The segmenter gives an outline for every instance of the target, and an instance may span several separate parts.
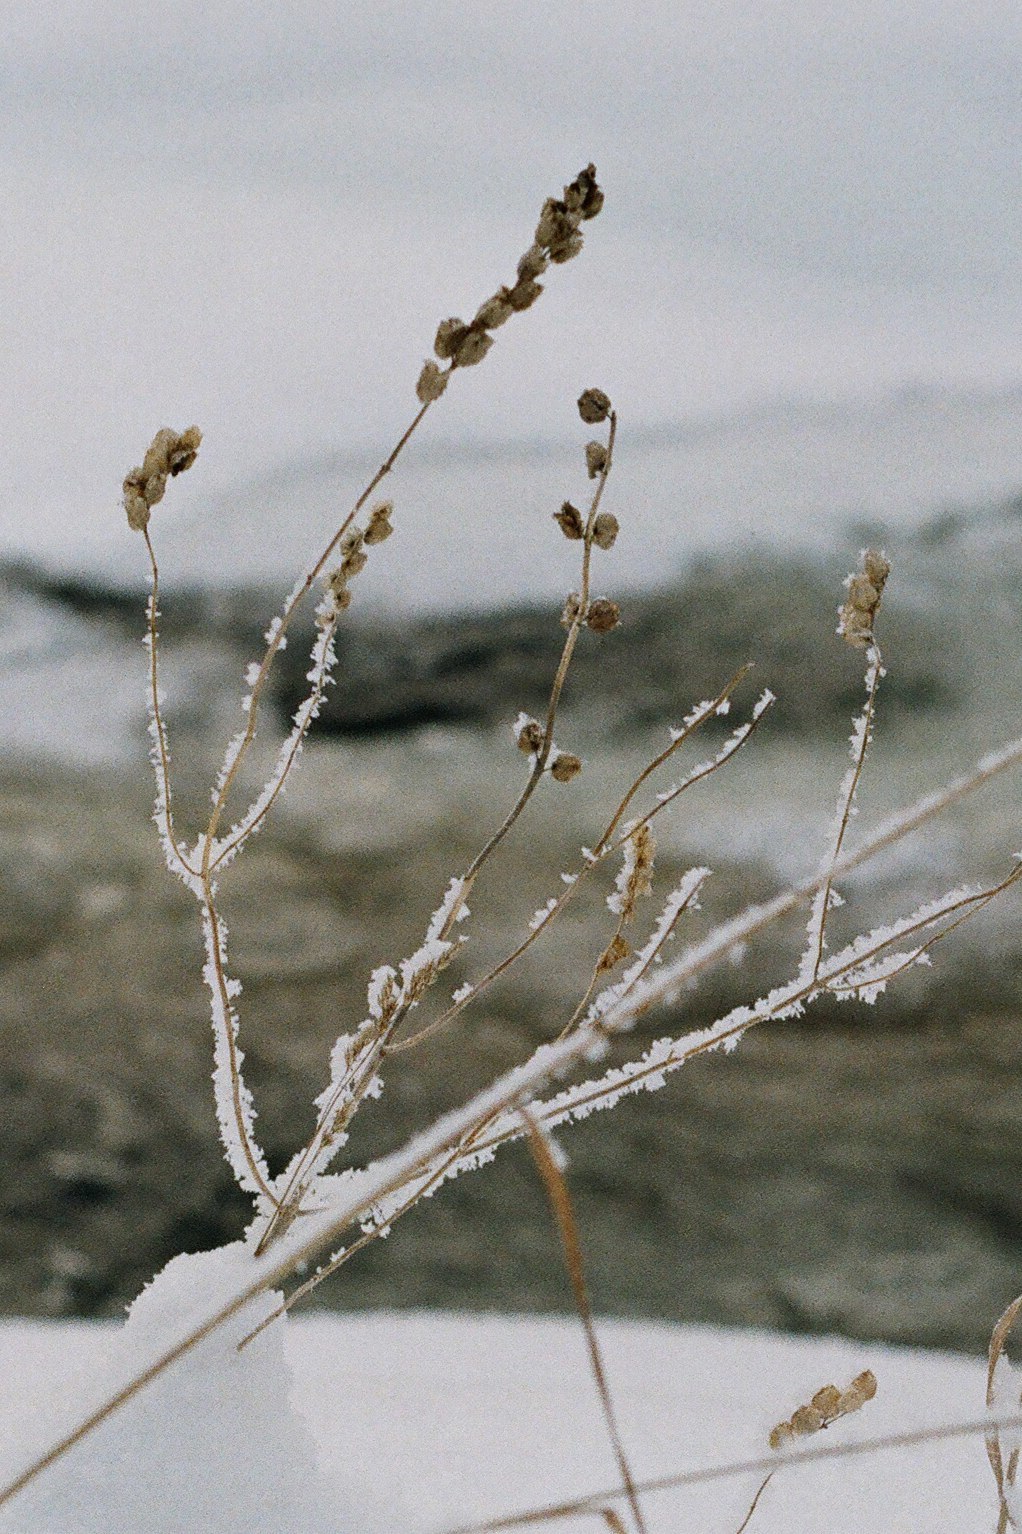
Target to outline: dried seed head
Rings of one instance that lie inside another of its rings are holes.
[[[457,348],[454,357],[455,365],[462,367],[475,366],[483,360],[493,343],[493,337],[483,329],[469,329]]]
[[[811,1403],[799,1407],[789,1420],[774,1427],[769,1436],[769,1444],[772,1449],[779,1449],[798,1437],[812,1434],[828,1426],[834,1421],[859,1409],[876,1394],[877,1380],[869,1369],[860,1373],[843,1392],[831,1383],[814,1393]]]
[[[612,407],[611,400],[604,391],[594,388],[590,388],[585,390],[579,398],[577,404],[581,419],[587,424],[597,424],[606,420],[610,413]]]
[[[574,207],[580,195],[581,199],[578,209],[581,219],[586,220],[596,217],[604,205],[604,195],[596,180],[596,167],[591,162],[579,174],[573,183],[565,189],[565,204]]]
[[[453,317],[441,321],[437,329],[434,344],[435,355],[442,360],[452,359],[468,333],[468,327],[460,318]]]
[[[436,362],[428,359],[423,366],[416,385],[416,394],[421,404],[431,403],[442,395],[447,385],[448,374],[440,369]]]
[[[337,612],[346,609],[351,603],[351,593],[347,585],[347,576],[342,566],[329,573],[327,580],[327,590]]]
[[[588,475],[590,479],[595,479],[606,469],[608,458],[607,450],[604,444],[594,440],[588,443],[585,450]]]
[[[544,732],[540,724],[534,717],[527,715],[523,711],[513,725],[513,731],[518,749],[525,754],[535,754],[540,750],[544,739]]]
[[[499,292],[486,301],[477,312],[473,324],[488,330],[497,328],[508,320],[514,312],[513,306],[509,302],[507,296],[507,289],[502,288]]]
[[[539,244],[533,244],[523,255],[518,262],[517,275],[519,282],[528,282],[542,275],[547,268],[549,259],[544,249]]]
[[[177,436],[176,441],[168,445],[167,458],[169,474],[173,477],[191,467],[195,460],[202,438],[202,432],[197,426],[193,425]]]
[[[876,1377],[871,1370],[865,1370],[855,1377],[846,1391],[841,1394],[835,1415],[844,1415],[859,1409],[876,1395],[877,1387]]]
[[[542,284],[532,279],[520,278],[516,285],[508,291],[507,300],[515,312],[522,312],[528,309],[538,298],[543,290]]]
[[[583,539],[585,530],[583,519],[580,511],[572,503],[565,501],[559,511],[553,514],[566,538],[576,541]]]
[[[129,523],[133,530],[142,530],[148,525],[150,509],[164,497],[167,478],[183,472],[194,463],[203,436],[198,426],[193,426],[180,433],[170,428],[161,428],[153,438],[141,465],[130,470],[123,483],[124,504]]]
[[[360,573],[368,563],[368,555],[360,548],[356,548],[345,556],[341,568],[345,578],[350,578]]]
[[[789,1422],[785,1421],[775,1426],[770,1432],[768,1442],[771,1449],[778,1450],[792,1441],[795,1436]]]
[[[609,599],[602,598],[594,601],[589,605],[585,621],[590,630],[597,633],[606,633],[617,627],[620,621],[620,609],[617,603]]]
[[[647,822],[636,827],[625,843],[622,866],[615,883],[615,889],[607,898],[608,907],[619,916],[622,925],[632,922],[638,900],[652,892],[652,880],[657,843]]]
[[[581,598],[579,593],[572,592],[567,595],[561,616],[561,625],[568,629],[577,619],[581,610]]]
[[[802,1405],[794,1412],[790,1420],[790,1425],[794,1434],[798,1436],[808,1436],[822,1429],[824,1425],[824,1416],[818,1409],[811,1405]]]
[[[381,543],[391,536],[393,529],[390,520],[393,510],[393,502],[387,501],[377,505],[370,514],[364,536],[364,542],[368,547]]]
[[[620,962],[630,956],[632,949],[625,939],[618,932],[599,959],[597,967],[597,973],[604,973],[612,969]]]
[[[544,204],[535,232],[535,243],[549,250],[571,238],[576,233],[578,215],[572,216],[564,202],[549,197]]]
[[[841,1398],[841,1392],[832,1383],[823,1387],[814,1394],[810,1404],[820,1412],[827,1419],[833,1418],[837,1411]]]
[[[872,548],[863,551],[861,571],[851,574],[846,581],[848,596],[839,610],[839,622],[837,631],[852,647],[865,648],[873,642],[873,628],[891,566],[882,554]]]
[[[141,467],[130,470],[123,483],[123,502],[129,525],[133,531],[142,531],[147,526],[150,518],[150,509],[144,494],[144,481],[141,477]]]
[[[584,242],[582,233],[575,231],[563,239],[550,246],[550,260],[557,264],[563,264],[581,252]]]
[[[582,771],[582,760],[572,753],[558,752],[551,762],[549,771],[556,781],[564,783],[571,781]]]
[[[598,515],[593,526],[593,542],[603,550],[609,550],[616,540],[619,530],[619,524],[617,518],[611,513],[604,512]]]

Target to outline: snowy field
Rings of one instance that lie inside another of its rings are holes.
[[[556,1319],[379,1313],[299,1319],[286,1329],[299,1409],[311,1425],[325,1478],[336,1490],[336,1530],[443,1531],[589,1494],[618,1484],[578,1324]],[[879,1392],[861,1412],[805,1443],[824,1447],[982,1417],[985,1367],[978,1359],[846,1342],[608,1320],[599,1327],[622,1432],[638,1480],[762,1456],[770,1428],[828,1382],[844,1386],[864,1367],[875,1371]],[[866,1529],[954,1534],[993,1527],[997,1504],[981,1438],[976,1436],[786,1468],[769,1484],[748,1527],[756,1534],[851,1534]],[[24,1404],[47,1389],[58,1392],[103,1352],[112,1328],[95,1324],[6,1322],[0,1326],[6,1447],[18,1438]],[[650,1530],[735,1534],[762,1476],[746,1474],[706,1485],[646,1493],[642,1501]],[[27,1520],[29,1499],[18,1499],[0,1518],[2,1534],[76,1534],[70,1523]],[[183,1509],[154,1511],[151,1529],[202,1530]],[[606,1526],[592,1513],[543,1525],[573,1532]],[[144,1480],[146,1467],[126,1464],[124,1473]],[[167,1421],[167,1435],[187,1432],[184,1423]],[[141,1526],[129,1530],[110,1523],[111,1534],[142,1534]]]

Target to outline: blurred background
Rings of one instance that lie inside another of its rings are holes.
[[[262,628],[412,416],[415,379],[441,317],[471,314],[513,271],[543,202],[592,159],[608,198],[578,260],[551,270],[541,301],[503,328],[482,367],[457,377],[388,482],[397,533],[359,578],[341,644],[340,682],[281,815],[224,880],[252,1085],[275,1166],[305,1132],[333,1038],[360,1020],[368,971],[410,951],[445,885],[499,820],[522,773],[508,727],[520,709],[540,709],[563,637],[557,617],[578,565],[550,514],[587,493],[577,394],[597,384],[620,410],[620,443],[606,501],[623,528],[595,579],[624,609],[619,631],[584,637],[557,738],[587,761],[573,785],[551,785],[474,900],[473,941],[448,990],[506,951],[668,727],[747,659],[780,702],[746,754],[663,829],[662,884],[693,860],[715,868],[692,933],[817,866],[861,692],[859,661],[833,637],[842,579],[871,540],[894,562],[881,630],[890,669],[860,827],[1019,732],[1022,512],[1018,123],[1022,17],[1012,4],[708,4],[481,7],[465,4],[123,4],[42,2],[8,17],[0,47],[1,327],[9,382],[0,397],[0,1120],[0,1307],[34,1315],[114,1314],[173,1252],[231,1238],[245,1220],[214,1140],[207,1018],[192,905],[163,870],[149,817],[141,646],[144,560],[119,507],[120,482],[161,424],[203,427],[201,457],[153,514],[164,581],[164,657],[183,825],[196,827]],[[571,1132],[571,1171],[599,1309],[978,1348],[1022,1280],[1019,909],[1010,897],[875,1009],[827,1008],[681,1073],[666,1090]],[[318,1292],[324,1304],[569,1309],[570,1299],[538,1183],[525,1154],[510,1150],[499,1167],[452,1186]],[[402,1065],[359,1124],[351,1152],[373,1154],[559,1029],[605,933],[597,898],[533,965]],[[854,930],[962,879],[996,875],[1019,847],[1016,781],[1004,780],[844,889]],[[696,1025],[786,976],[800,946],[798,923],[710,980],[649,1031]],[[306,665],[296,639],[280,664],[251,789],[298,699]]]

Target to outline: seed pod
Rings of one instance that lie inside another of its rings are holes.
[[[816,1408],[810,1405],[800,1406],[793,1414],[790,1423],[795,1436],[808,1436],[820,1430],[824,1424],[823,1414]]]
[[[469,329],[455,352],[454,361],[457,366],[464,367],[474,366],[482,361],[493,343],[493,337],[484,330]]]
[[[135,531],[143,531],[150,521],[150,509],[138,484],[137,477],[141,471],[137,468],[129,472],[124,481],[123,492],[123,502],[130,528]]]
[[[548,249],[567,240],[576,232],[576,222],[563,203],[556,199],[548,198],[545,203],[535,233],[535,243]]]
[[[619,530],[619,524],[617,518],[611,513],[605,512],[598,515],[593,526],[593,542],[603,550],[609,550],[615,543]]]
[[[512,305],[508,302],[506,289],[502,289],[481,306],[476,315],[473,324],[488,330],[497,328],[508,320],[514,311]]]
[[[528,309],[533,304],[543,291],[542,284],[534,280],[520,278],[517,284],[509,290],[507,297],[510,305],[515,312],[521,312]]]
[[[520,282],[527,282],[533,280],[543,274],[547,267],[549,259],[544,249],[539,244],[533,244],[523,255],[518,262],[517,271],[517,276]]]
[[[795,1436],[790,1423],[786,1421],[775,1426],[770,1433],[768,1441],[771,1449],[778,1450],[791,1442]]]
[[[617,627],[620,621],[620,609],[617,603],[608,599],[597,599],[590,604],[586,617],[586,624],[593,632],[600,633],[608,632]]]
[[[550,247],[550,260],[557,264],[562,264],[573,258],[581,252],[584,243],[583,236],[577,231],[573,231]]]
[[[448,374],[442,371],[434,360],[427,360],[423,366],[416,385],[416,394],[421,404],[431,403],[442,395],[446,387]]]
[[[390,520],[393,509],[393,502],[384,502],[375,507],[370,515],[364,536],[365,544],[371,546],[381,543],[391,536],[393,529]]]
[[[514,729],[518,749],[525,754],[534,754],[539,751],[544,739],[544,732],[538,721],[534,718],[523,715],[519,717]]]
[[[550,764],[550,772],[556,781],[564,783],[571,781],[582,771],[582,760],[572,753],[559,752]]]
[[[565,501],[559,511],[553,515],[567,539],[577,541],[584,537],[584,524],[581,513],[572,503]]]
[[[586,446],[585,452],[588,475],[590,479],[595,479],[605,470],[607,463],[607,451],[605,445],[597,441],[591,441]]]
[[[441,321],[438,327],[434,342],[435,355],[442,360],[452,359],[468,333],[468,327],[460,319],[452,317]]]
[[[607,419],[612,407],[611,400],[605,392],[596,388],[589,388],[584,391],[577,401],[578,408],[581,419],[587,424],[598,424]]]
[[[566,598],[560,620],[563,627],[569,628],[577,618],[581,609],[581,599],[579,593],[571,592]]]
[[[841,1393],[836,1386],[830,1384],[823,1387],[814,1394],[810,1404],[829,1420],[835,1416],[841,1399]]]
[[[202,438],[202,431],[194,424],[177,436],[175,442],[168,447],[167,457],[168,471],[172,477],[187,470],[194,463]]]

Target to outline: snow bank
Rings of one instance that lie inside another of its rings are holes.
[[[562,1320],[382,1314],[357,1316],[320,1315],[268,1329],[235,1376],[223,1375],[211,1399],[199,1360],[151,1392],[106,1438],[0,1515],[1,1534],[147,1534],[152,1531],[274,1530],[274,1534],[373,1529],[419,1534],[613,1486],[617,1480],[587,1366],[584,1341],[577,1323]],[[829,1430],[831,1443],[982,1416],[984,1368],[980,1360],[846,1342],[632,1322],[603,1322],[600,1330],[621,1425],[637,1477],[650,1477],[762,1454],[769,1429],[825,1383],[843,1384],[865,1366],[877,1374],[879,1394],[862,1412]],[[846,1534],[875,1526],[890,1534],[949,1534],[993,1524],[996,1498],[980,1437],[783,1470],[766,1489],[749,1534]],[[9,1322],[0,1325],[4,1379],[4,1453],[40,1421],[25,1405],[42,1390],[65,1397],[72,1375],[108,1367],[116,1332],[108,1326]],[[759,1480],[749,1476],[706,1486],[646,1495],[644,1508],[651,1530],[734,1534]],[[164,1307],[148,1290],[121,1336],[139,1347],[166,1340]],[[311,1467],[309,1438],[279,1408],[283,1369],[293,1376],[292,1399],[309,1427],[320,1471]],[[146,1489],[160,1483],[175,1486],[173,1505],[156,1505]],[[591,1517],[552,1525],[566,1534],[593,1534]],[[119,1487],[116,1514],[99,1488],[112,1480]]]

